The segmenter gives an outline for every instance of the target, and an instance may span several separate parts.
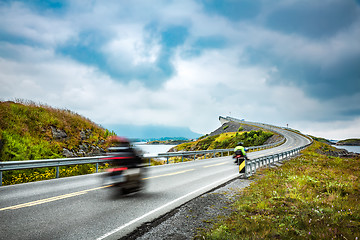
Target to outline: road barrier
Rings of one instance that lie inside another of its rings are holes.
[[[0,162],[0,186],[2,186],[2,171],[19,170],[37,168],[52,167],[56,167],[56,178],[59,178],[59,169],[61,166],[65,166],[81,164],[96,164],[96,172],[98,172],[99,167],[99,163],[106,163],[110,161],[105,159],[109,156],[95,156],[93,157],[64,158],[54,159],[31,160],[17,161]],[[208,154],[213,157],[218,153],[220,153],[222,157],[225,152],[229,155],[233,152],[233,149],[213,149],[215,150],[192,151],[171,152],[167,153],[161,153],[154,155],[142,156],[146,159],[149,159],[149,164],[151,158],[167,158],[167,165],[169,162],[169,158],[181,156],[183,161],[184,157],[190,156],[194,155],[194,160],[196,160],[196,156],[200,155],[204,155],[206,159]],[[284,140],[277,143],[247,148],[250,150],[257,150],[269,148],[282,144]]]
[[[313,139],[311,137],[287,128],[286,129],[282,128],[272,125],[254,122],[250,122],[230,117],[229,116],[225,117],[219,117],[226,121],[230,121],[237,122],[241,124],[252,125],[258,127],[264,128],[282,135],[280,131],[281,129],[293,132],[309,139],[310,143],[291,150],[275,154],[265,156],[249,160],[245,160],[245,166],[239,166],[239,173],[246,172],[242,176],[246,178],[256,173],[256,169],[265,166],[269,167],[275,164],[280,161],[293,156],[300,153],[300,151],[304,149],[313,143]]]
[[[61,166],[65,166],[81,164],[96,164],[96,172],[98,172],[99,163],[105,163],[110,161],[105,159],[108,156],[95,156],[93,157],[63,158],[59,159],[28,160],[22,161],[16,161],[0,162],[0,187],[2,184],[2,172],[5,171],[26,169],[50,167],[56,167],[56,178],[59,178],[59,169]],[[154,155],[144,156],[144,158],[149,159],[149,164],[151,158],[166,158],[167,165],[169,162],[169,158],[174,157],[181,157],[183,162],[185,156],[186,157],[193,156],[193,159],[196,160],[196,156],[203,155],[206,159],[208,154],[214,158],[218,152],[222,157],[225,152],[229,155],[233,152],[233,149],[213,149],[215,150],[192,151],[171,152],[165,153],[161,153]],[[263,166],[263,163],[274,162],[275,157],[278,161],[284,157],[290,156],[296,152],[300,151],[299,148],[293,150],[252,160],[245,163],[246,172],[246,176],[256,171],[257,166]],[[285,138],[280,141],[275,143],[247,148],[249,150],[260,150],[278,146],[284,143],[286,140]],[[264,124],[260,124],[264,128],[282,135],[277,129],[277,127]],[[247,124],[244,121],[228,117],[227,118],[230,121],[235,121]],[[250,123],[254,125],[258,123]],[[305,148],[306,146],[300,147]]]
[[[300,153],[300,151],[312,144],[312,142],[308,144],[291,150],[279,153],[265,156],[249,160],[245,160],[245,164],[240,170],[239,166],[239,174],[240,173],[244,173],[240,171],[243,167],[245,170],[244,174],[242,176],[243,178],[247,178],[252,175],[256,173],[256,169],[263,167],[270,167],[271,165],[275,165],[276,163],[280,161],[296,155]]]

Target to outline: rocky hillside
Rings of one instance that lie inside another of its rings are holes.
[[[204,136],[193,142],[184,143],[176,146],[169,150],[169,152],[184,151],[193,151],[204,150],[219,149],[223,149],[234,148],[238,142],[243,142],[244,146],[246,147],[262,145],[275,134],[274,133],[261,130],[253,131],[239,132],[231,132],[223,133],[216,135],[208,136]]]
[[[69,110],[57,109],[44,105],[21,101],[13,102],[0,102],[0,156],[2,161],[23,160],[54,158],[71,157],[90,156],[103,154],[105,146],[105,139],[112,133],[89,120],[84,117]]]
[[[235,122],[230,121],[230,122],[225,123],[220,127],[214,131],[207,135],[204,136],[213,136],[218,135],[223,133],[240,132],[247,132],[264,130],[256,126],[246,124],[242,124]],[[264,142],[264,144],[269,144],[281,141],[284,138],[278,134],[275,133]]]

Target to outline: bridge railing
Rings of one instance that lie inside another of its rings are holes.
[[[292,149],[288,151],[286,151],[275,154],[264,156],[249,160],[245,160],[245,175],[242,176],[246,177],[246,178],[256,173],[256,169],[263,167],[270,167],[270,166],[275,164],[280,161],[299,154],[301,153],[299,152],[313,143],[311,141],[310,143],[303,146]]]
[[[264,156],[257,158],[249,160],[245,160],[245,173],[244,177],[248,177],[256,173],[256,169],[262,167],[268,167],[280,161],[293,156],[300,153],[300,151],[311,145],[313,143],[313,139],[311,137],[298,132],[296,132],[298,134],[308,139],[309,139],[309,143],[290,150],[270,155]],[[267,129],[282,135],[282,133],[278,130],[285,130],[295,132],[295,131],[291,129],[286,129],[272,125],[268,124],[254,122],[250,122],[233,118],[228,116],[226,117],[220,117],[226,120],[245,124],[252,125]]]
[[[95,156],[93,157],[88,157],[66,158],[52,159],[32,160],[16,161],[0,162],[0,187],[2,184],[2,175],[3,171],[18,170],[38,168],[51,167],[56,167],[56,178],[59,178],[59,170],[61,166],[65,166],[81,164],[96,164],[96,172],[98,172],[100,162],[101,163],[106,163],[110,161],[105,159],[108,156]],[[183,162],[184,157],[194,156],[194,160],[196,160],[196,156],[200,155],[204,155],[205,159],[209,155],[215,157],[217,153],[220,153],[222,157],[226,151],[229,156],[233,151],[233,149],[213,149],[215,150],[192,151],[170,152],[166,153],[162,153],[151,155],[144,156],[142,157],[149,160],[149,166],[150,164],[150,158],[158,158],[167,159],[166,163],[169,163],[169,158],[174,157],[181,157]],[[281,142],[247,148],[250,150],[259,150],[274,147],[283,143],[285,139]]]
[[[99,164],[108,162],[108,160],[104,159],[108,156],[95,156],[93,157],[64,158],[54,159],[30,160],[20,161],[16,161],[0,162],[0,187],[2,184],[2,172],[5,171],[27,169],[37,168],[52,167],[56,167],[56,178],[59,178],[59,169],[61,166],[65,166],[81,164],[96,164],[96,172],[98,172]],[[149,159],[149,165],[151,158],[166,158],[168,164],[169,162],[169,158],[174,157],[181,157],[183,162],[185,156],[186,157],[193,156],[195,161],[197,155],[204,155],[204,159],[209,155],[215,157],[217,153],[220,153],[222,157],[226,151],[229,156],[233,151],[233,149],[216,149],[212,150],[192,151],[169,152],[167,153],[161,153],[154,155],[143,156],[144,158]],[[286,140],[285,138],[280,141],[275,143],[258,146],[250,147],[246,149],[253,150],[258,150],[270,148],[278,146],[284,143]],[[243,122],[244,121],[228,117],[226,118],[233,121]],[[271,131],[277,132],[282,135],[281,133],[277,131],[275,125],[273,128],[271,125]],[[248,163],[252,166],[250,162]]]

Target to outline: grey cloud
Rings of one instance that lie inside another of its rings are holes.
[[[297,1],[292,4],[286,4],[278,8],[267,17],[265,25],[271,29],[277,30],[289,34],[300,34],[304,36],[317,39],[318,38],[324,38],[332,36],[349,27],[359,16],[359,8],[355,1],[331,0],[325,1]]]
[[[273,84],[279,83],[284,84],[294,84],[303,89],[311,97],[325,100],[345,96],[353,95],[359,92],[360,88],[360,55],[356,56],[349,56],[345,59],[329,67],[324,66],[320,63],[316,64],[298,60],[288,61],[272,57],[274,65],[278,68],[278,72],[271,76],[270,81]]]

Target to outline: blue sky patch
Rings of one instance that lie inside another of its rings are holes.
[[[187,28],[183,26],[172,26],[170,27],[161,33],[163,46],[170,48],[176,47],[183,44],[189,34]]]
[[[260,1],[248,0],[200,0],[204,7],[208,12],[220,15],[228,19],[233,21],[237,21],[249,19],[256,17],[259,12],[261,8],[261,4]]]
[[[220,36],[212,36],[208,37],[202,37],[195,41],[194,46],[195,48],[204,49],[211,48],[209,49],[216,48],[223,48],[226,44],[227,40],[224,37]]]

